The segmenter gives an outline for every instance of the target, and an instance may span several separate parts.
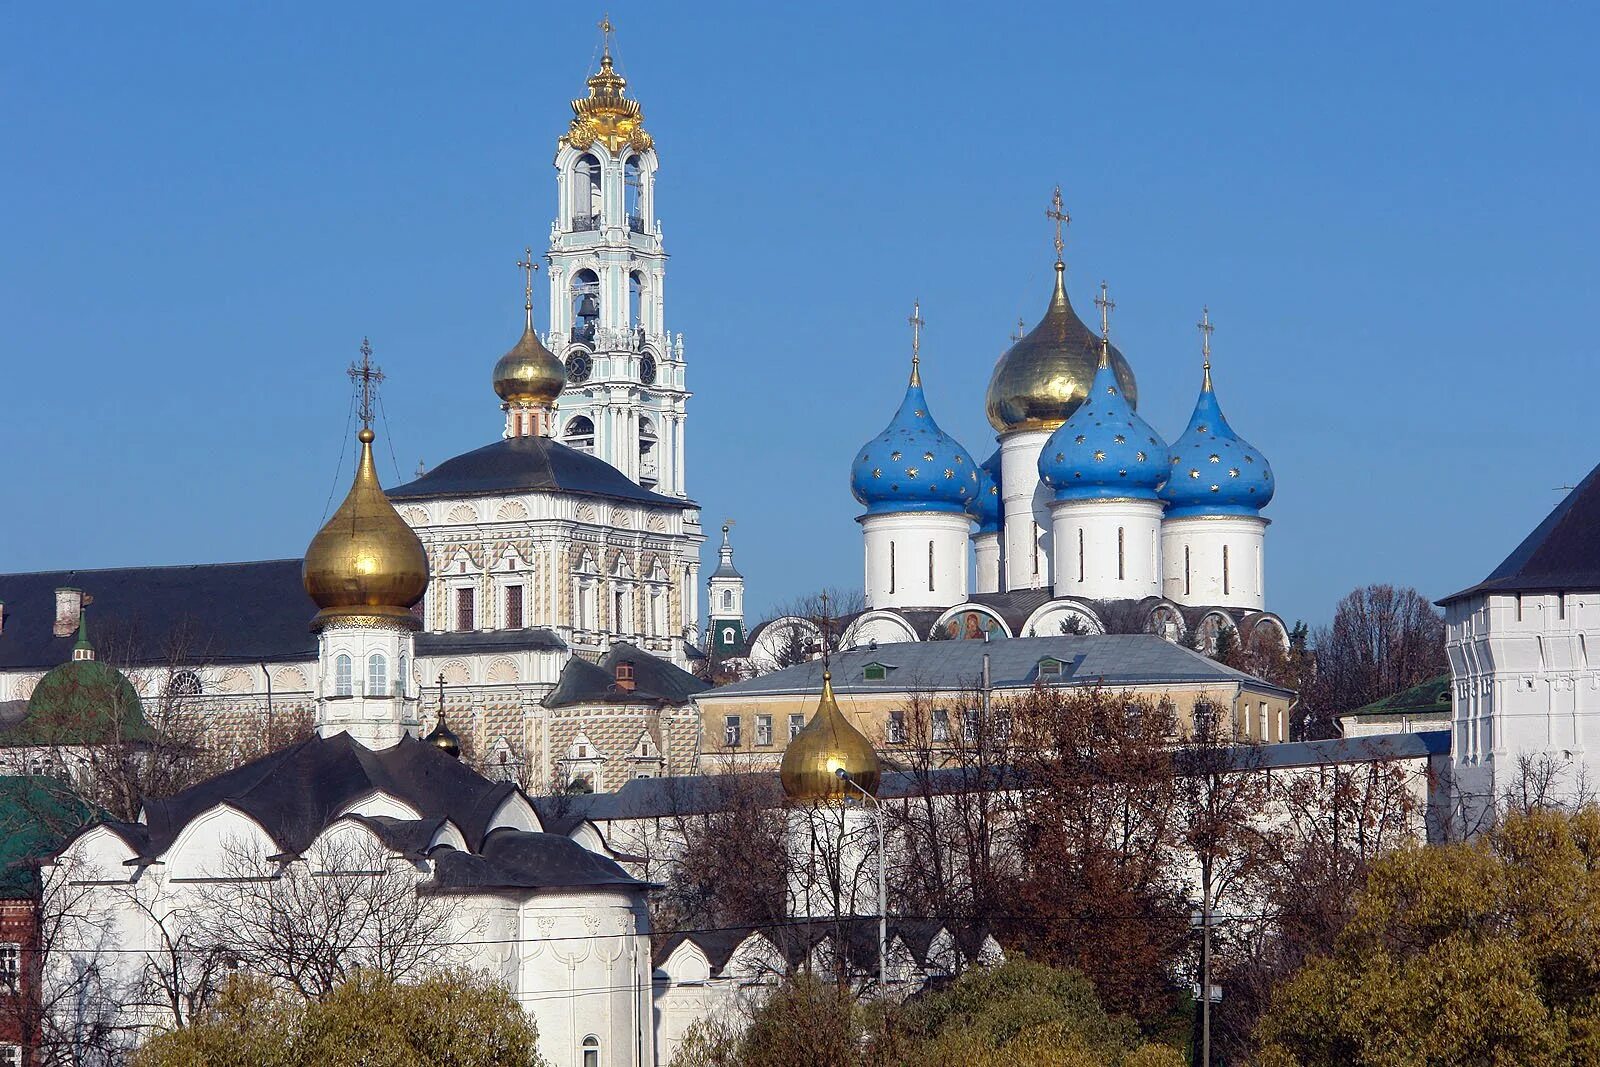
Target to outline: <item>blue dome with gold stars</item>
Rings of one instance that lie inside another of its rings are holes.
[[[1002,526],[1002,504],[999,494],[999,483],[1001,467],[1001,453],[998,449],[980,466],[977,492],[967,507],[968,512],[978,524],[978,533],[998,533]]]
[[[901,406],[885,429],[859,449],[852,467],[851,488],[856,499],[866,506],[867,514],[922,511],[965,512],[979,491],[980,471],[968,451],[940,429],[930,414],[915,361],[910,382]]]
[[[1212,386],[1209,364],[1205,368],[1202,390],[1187,429],[1171,447],[1169,456],[1170,474],[1160,496],[1169,503],[1167,517],[1206,515],[1254,515],[1273,498],[1275,485],[1270,466],[1262,454],[1234,432],[1223,415]]]
[[[1112,367],[1103,356],[1085,400],[1069,419],[1054,431],[1041,452],[1038,466],[1042,480],[1055,491],[1056,500],[1127,498],[1156,499],[1168,472],[1168,447],[1158,434],[1136,413],[1121,388]]]

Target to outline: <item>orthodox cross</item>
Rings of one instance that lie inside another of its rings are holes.
[[[606,13],[597,25],[602,32],[603,38],[603,49],[605,54],[609,57],[609,49],[615,27],[609,18],[609,13]]]
[[[1059,184],[1054,189],[1050,208],[1046,212],[1047,218],[1054,220],[1055,228],[1054,246],[1057,256],[1057,263],[1063,262],[1064,241],[1063,232],[1063,227],[1071,221],[1070,216],[1064,209]]]
[[[532,329],[532,305],[533,275],[539,266],[532,260],[531,247],[525,247],[525,258],[517,263],[517,267],[525,272],[526,277],[525,288],[525,308],[528,329]]]
[[[907,321],[912,326],[913,340],[913,364],[917,363],[919,359],[920,345],[920,330],[925,325],[925,321],[920,315],[920,301],[914,301],[913,315]]]
[[[438,726],[445,726],[445,676],[442,671],[437,675],[438,697]]]
[[[1215,327],[1209,322],[1209,306],[1203,306],[1202,320],[1196,325],[1202,335],[1202,350],[1205,369],[1209,369],[1210,365],[1211,337]]]
[[[822,619],[822,655],[825,673],[829,670],[830,637],[832,620],[829,611],[829,595],[825,590],[820,596],[820,600]]]
[[[359,392],[359,412],[364,428],[370,428],[373,414],[373,402],[377,394],[378,387],[385,377],[381,369],[371,362],[372,349],[369,340],[364,337],[360,350],[362,357],[360,363],[352,363],[347,373]]]
[[[1025,324],[1023,319],[1019,317],[1016,330],[1011,336],[1011,340],[1014,342],[1020,341],[1025,335]]]
[[[1102,340],[1107,341],[1109,334],[1109,320],[1110,312],[1117,305],[1108,297],[1108,287],[1106,282],[1102,281],[1100,288],[1100,294],[1094,302],[1101,312]]]

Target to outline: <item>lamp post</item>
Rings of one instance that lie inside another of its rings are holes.
[[[840,780],[857,791],[870,803],[875,814],[877,838],[878,894],[878,975],[881,995],[887,995],[886,922],[886,869],[884,813],[880,800],[856,781],[845,768],[838,768],[835,773]]]

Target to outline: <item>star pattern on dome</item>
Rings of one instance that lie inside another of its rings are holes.
[[[1271,469],[1259,452],[1232,429],[1222,412],[1211,383],[1209,362],[1196,405],[1185,433],[1174,442],[1170,450],[1171,461],[1189,472],[1189,478],[1171,480],[1160,493],[1167,503],[1169,519],[1195,515],[1254,515],[1272,499]],[[1226,469],[1226,477],[1201,479],[1200,469],[1208,464]]]

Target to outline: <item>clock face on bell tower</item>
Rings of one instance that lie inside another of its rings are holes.
[[[569,355],[566,364],[568,381],[575,384],[580,384],[585,382],[589,379],[592,368],[591,358],[587,353],[580,351]]]
[[[642,383],[647,385],[655,383],[657,371],[656,363],[653,355],[646,353],[641,356],[639,367],[639,376]]]

